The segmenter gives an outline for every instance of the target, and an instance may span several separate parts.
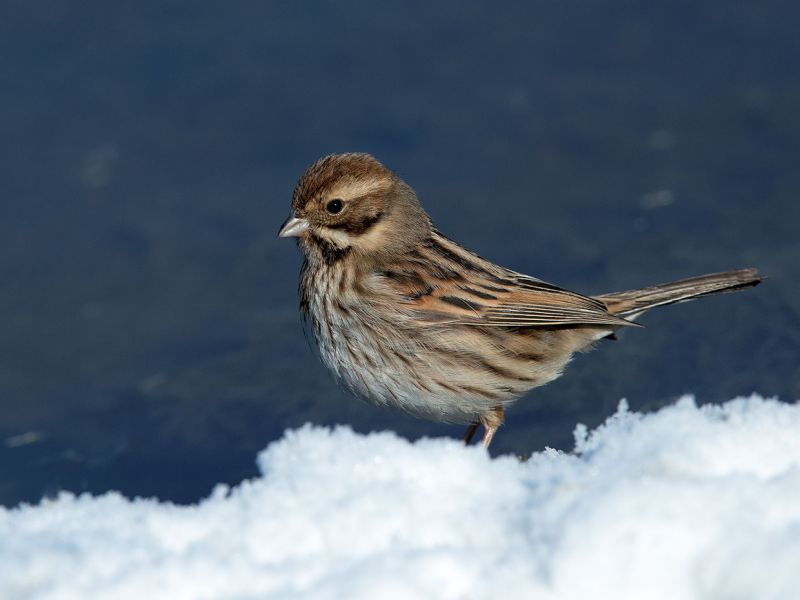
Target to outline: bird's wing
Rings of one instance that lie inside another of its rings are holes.
[[[546,283],[536,279],[500,267],[468,251],[436,232],[431,238],[396,263],[378,273],[383,285],[389,288],[394,296],[399,296],[406,312],[422,322],[437,323],[454,323],[504,327],[627,326],[637,324],[610,314],[603,302]]]

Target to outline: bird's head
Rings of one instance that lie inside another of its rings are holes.
[[[309,167],[300,178],[294,190],[292,200],[292,213],[279,230],[278,237],[296,237],[308,259],[331,261],[352,253],[367,257],[378,257],[385,254],[406,251],[430,234],[431,226],[430,220],[420,205],[413,190],[392,172],[370,155],[361,153],[348,153],[324,157]]]

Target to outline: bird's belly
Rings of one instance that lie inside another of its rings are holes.
[[[320,353],[324,363],[355,394],[377,405],[399,409],[421,418],[447,422],[471,422],[493,407],[513,400],[515,396],[507,391],[487,390],[484,382],[475,382],[463,373],[453,372],[432,374],[433,370],[427,366],[419,352],[415,355],[401,350],[396,354],[391,350],[387,353],[387,344],[378,347],[356,347],[351,343],[320,344]]]
[[[546,368],[529,360],[513,360],[496,348],[472,343],[460,332],[453,336],[442,334],[435,336],[436,344],[416,331],[405,330],[397,324],[381,326],[354,318],[342,318],[314,327],[321,358],[328,368],[356,394],[376,404],[400,409],[422,418],[447,422],[472,422],[494,407],[507,405],[530,389],[546,383],[559,375],[564,364]]]

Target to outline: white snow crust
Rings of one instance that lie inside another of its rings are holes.
[[[800,406],[754,396],[732,400],[723,405],[698,407],[689,395],[674,405],[648,415],[629,412],[625,404],[594,432],[578,425],[574,453],[540,450],[525,462],[510,456],[491,459],[484,450],[447,439],[424,439],[411,443],[391,433],[357,434],[344,426],[332,430],[309,426],[290,432],[258,456],[261,476],[232,488],[220,486],[195,506],[178,506],[152,499],[128,499],[114,492],[99,496],[63,494],[52,500],[0,510],[0,599],[198,599],[419,599],[735,599],[790,600],[800,598]]]

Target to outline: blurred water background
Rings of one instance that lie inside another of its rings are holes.
[[[290,426],[346,423],[361,431],[393,429],[407,436],[461,436],[461,427],[431,424],[363,404],[338,388],[312,355],[303,336],[295,303],[299,250],[274,234],[287,214],[293,183],[309,163],[328,152],[369,151],[411,183],[441,230],[489,259],[583,293],[599,293],[735,267],[759,266],[770,280],[754,290],[657,311],[642,320],[648,329],[628,332],[573,362],[564,378],[525,397],[513,410],[492,451],[526,453],[547,446],[570,450],[575,422],[596,426],[624,396],[636,410],[653,410],[690,391],[702,402],[717,402],[754,391],[792,401],[800,397],[800,36],[800,5],[788,1],[554,2],[274,2],[5,0],[0,9],[0,504],[33,501],[61,490],[123,493],[189,502],[207,494],[217,481],[234,483],[255,473],[254,454]]]

